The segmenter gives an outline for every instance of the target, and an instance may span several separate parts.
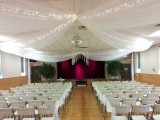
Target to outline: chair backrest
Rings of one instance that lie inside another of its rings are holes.
[[[150,108],[150,105],[133,105],[132,108],[132,113],[148,113]]]
[[[42,102],[43,101],[37,100],[31,100],[29,101],[28,102],[29,106],[32,107],[38,107],[43,105]]]
[[[122,98],[121,99],[125,98],[129,98],[131,96],[128,94],[117,94],[118,98]]]
[[[137,93],[139,94],[132,94],[132,98],[136,98],[139,99],[143,98],[145,94],[141,93]]]
[[[26,93],[28,96],[38,96],[38,93],[34,92],[30,92]]]
[[[15,93],[15,96],[20,96],[18,97],[26,96],[26,94],[24,93]]]
[[[142,98],[141,104],[142,103],[144,105],[149,105],[147,104],[154,105],[156,102],[156,98],[154,97],[152,98]]]
[[[0,108],[8,108],[9,107],[7,102],[6,101],[2,101],[1,103],[0,101]]]
[[[154,97],[159,98],[159,93],[151,93],[146,96],[149,98],[153,98]]]
[[[128,105],[135,105],[137,100],[136,98],[126,98],[122,100],[122,103]]]
[[[35,100],[35,97],[33,96],[24,96],[22,97],[23,101]]]
[[[107,94],[104,96],[108,99],[111,98],[115,98],[115,94]]]
[[[13,108],[0,108],[0,117],[1,119],[4,118],[12,117],[13,119],[14,115],[12,109]]]
[[[41,115],[53,115],[54,113],[55,107],[38,107],[38,114]]]
[[[5,101],[5,98],[2,96],[0,96],[0,101]]]
[[[127,105],[123,106],[115,106],[116,113],[118,114],[118,113],[122,114],[129,113],[131,110],[131,106],[130,105]]]
[[[14,101],[16,102],[11,102],[11,106],[14,108],[25,108],[26,107],[25,102],[26,101]]]
[[[56,100],[45,100],[44,102],[43,100],[44,106],[54,106],[56,102]]]
[[[1,95],[5,96],[3,97],[15,96],[11,93],[5,93]]]
[[[36,100],[48,100],[48,97],[44,96],[36,96]]]
[[[121,99],[117,98],[112,98],[114,99],[108,99],[111,105],[114,106],[119,106],[120,104]]]
[[[154,112],[159,113],[160,113],[160,104],[155,104],[154,107]]]
[[[21,117],[30,116],[34,116],[35,112],[34,114],[34,108],[18,108],[16,109],[17,111],[19,116]]]
[[[16,97],[14,96],[12,97],[7,97],[9,102],[18,101],[20,101],[20,97]]]

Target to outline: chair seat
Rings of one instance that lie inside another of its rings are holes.
[[[35,120],[35,118],[23,118],[23,120]]]
[[[115,115],[114,120],[128,120],[126,116],[116,116]]]
[[[134,120],[148,120],[143,116],[133,115],[132,118]]]
[[[160,114],[156,115],[153,115],[153,119],[156,120],[160,120]]]
[[[41,120],[55,120],[55,117],[42,117]]]

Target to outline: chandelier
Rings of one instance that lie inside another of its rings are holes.
[[[82,41],[80,37],[78,36],[74,36],[71,42],[72,46],[72,65],[73,65],[80,59],[81,59],[88,65],[89,64],[88,55],[88,48],[86,47],[82,47]]]

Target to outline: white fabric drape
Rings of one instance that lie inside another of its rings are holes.
[[[44,52],[44,48],[45,48],[56,41],[59,38],[71,27],[73,22],[77,19],[83,24],[98,38],[103,41],[107,44],[113,47],[113,49],[106,51],[88,52],[87,55],[89,59],[101,61],[112,60],[117,59],[128,54],[132,52],[142,51],[148,49],[152,45],[152,41],[142,37],[126,31],[127,29],[131,29],[158,23],[160,19],[160,15],[159,13],[160,9],[160,5],[159,1],[155,0],[117,0],[109,1],[108,3],[104,3],[103,6],[99,6],[91,11],[80,13],[81,10],[78,10],[77,15],[75,14],[67,13],[63,11],[58,11],[51,9],[42,7],[34,4],[28,1],[12,0],[0,0],[0,35],[6,36],[12,38],[8,41],[0,42],[0,50],[20,56],[28,58],[42,61],[53,62],[63,61],[71,58],[76,55],[71,53],[48,52]],[[88,2],[87,6],[83,8],[89,8],[89,3]]]

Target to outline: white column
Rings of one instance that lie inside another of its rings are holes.
[[[131,65],[131,78],[133,82],[134,80],[134,55],[132,51]]]
[[[31,82],[31,68],[30,63],[30,59],[28,59],[28,84],[32,83]]]

